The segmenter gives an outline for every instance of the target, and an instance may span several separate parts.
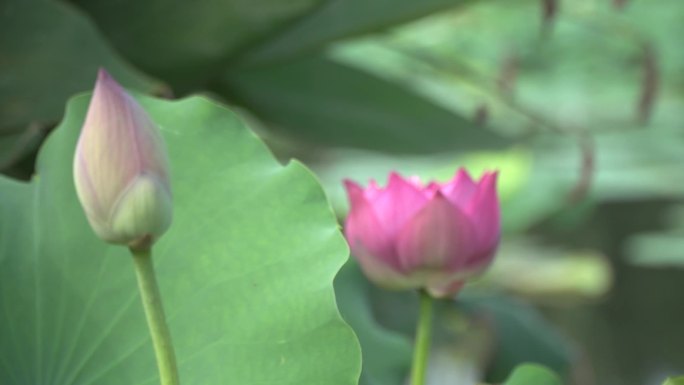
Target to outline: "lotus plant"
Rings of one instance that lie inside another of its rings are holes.
[[[84,124],[77,144],[73,168],[76,191],[88,221],[96,234],[106,242],[128,246],[133,254],[139,288],[155,351],[162,385],[178,385],[179,379],[170,333],[166,322],[151,256],[151,246],[170,227],[172,215],[172,201],[167,153],[160,132],[152,120],[134,98],[130,95],[104,70],[100,70]]]
[[[491,263],[499,243],[500,235],[500,211],[496,188],[497,172],[486,172],[476,183],[464,169],[460,169],[450,181],[441,184],[434,182],[422,184],[418,178],[404,178],[396,173],[391,173],[386,188],[381,188],[373,181],[365,188],[350,180],[344,181],[350,202],[350,211],[346,221],[345,234],[352,252],[367,277],[380,286],[392,289],[421,289],[421,306],[412,374],[412,385],[424,384],[425,369],[429,345],[433,298],[454,296],[468,279],[480,273]]]

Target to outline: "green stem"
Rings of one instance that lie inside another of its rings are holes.
[[[420,310],[417,329],[412,366],[411,373],[411,385],[424,385],[426,374],[431,341],[433,310],[433,298],[424,290],[420,290]]]
[[[173,346],[169,329],[167,325],[162,303],[161,295],[157,283],[150,249],[138,250],[131,249],[135,266],[139,289],[143,304],[152,341],[155,352],[161,385],[179,385],[179,378]]]

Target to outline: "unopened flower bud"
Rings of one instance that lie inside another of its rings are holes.
[[[105,70],[100,70],[84,124],[78,141],[74,162],[74,177],[77,194],[91,226],[99,237],[108,242],[127,245],[134,248],[146,248],[164,233],[170,225],[172,216],[172,197],[169,180],[167,156],[163,140],[157,128],[145,111]]]

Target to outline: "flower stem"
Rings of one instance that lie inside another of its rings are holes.
[[[419,292],[420,298],[420,309],[416,335],[411,373],[411,385],[424,385],[426,374],[431,341],[433,310],[433,299],[424,289]]]
[[[167,325],[162,303],[162,298],[157,283],[150,249],[137,250],[131,249],[135,266],[139,289],[155,353],[160,379],[161,385],[179,385],[179,378],[173,346],[170,333]]]

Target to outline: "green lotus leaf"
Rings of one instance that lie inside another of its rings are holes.
[[[360,346],[349,326],[342,320],[335,304],[333,278],[347,258],[347,249],[322,190],[310,172],[296,161],[283,166],[276,162],[265,146],[228,110],[200,97],[171,102],[139,96],[139,100],[161,129],[170,153],[175,209],[171,230],[153,247],[158,278],[179,362],[181,380],[184,385],[231,384],[322,384],[356,385],[360,370]],[[0,178],[0,384],[70,385],[157,384],[159,378],[136,284],[132,260],[126,248],[107,245],[94,236],[77,201],[72,180],[72,156],[88,102],[88,96],[75,97],[69,104],[65,119],[46,142],[39,155],[36,176],[27,184]]]

